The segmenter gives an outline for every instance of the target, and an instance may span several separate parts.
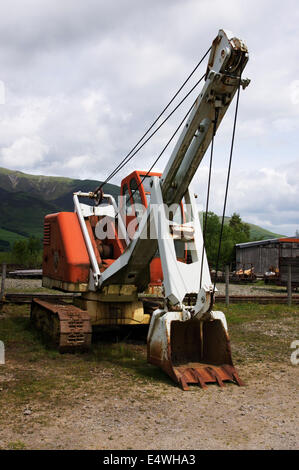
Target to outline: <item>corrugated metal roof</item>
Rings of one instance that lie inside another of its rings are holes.
[[[291,237],[286,237],[282,238],[277,238],[265,240],[255,241],[243,243],[236,244],[235,246],[241,248],[246,248],[252,246],[260,245],[264,245],[276,243],[290,243],[292,242],[299,243],[299,238]]]

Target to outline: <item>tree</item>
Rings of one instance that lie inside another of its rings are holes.
[[[28,239],[18,240],[14,242],[12,250],[12,257],[14,263],[32,267],[39,266],[41,263],[42,258],[41,241],[37,238],[32,236]]]
[[[15,263],[24,265],[27,263],[28,257],[28,247],[27,240],[18,240],[14,242],[12,250],[12,256]]]
[[[228,223],[224,223],[222,235],[220,254],[218,262],[218,269],[222,269],[224,265],[233,263],[235,260],[235,244],[250,241],[250,226],[246,223],[243,222],[239,214],[234,213],[231,217]],[[209,263],[211,267],[216,268],[221,230],[221,223],[218,216],[212,212],[208,212],[207,217],[205,239],[205,246]],[[203,219],[203,232],[205,225],[205,213]]]
[[[36,238],[32,236],[30,236],[30,237],[27,243],[28,243],[28,251],[29,251],[31,255],[33,255],[37,253],[41,250],[41,243],[40,239]]]
[[[218,216],[212,212],[207,212],[207,220],[205,212],[203,215],[203,234],[205,242],[205,247],[209,264],[214,267],[216,266],[218,248],[221,225]]]
[[[233,229],[234,236],[241,240],[242,239],[246,240],[247,242],[250,238],[250,228],[249,224],[242,222],[240,215],[236,213],[233,213],[231,217],[229,222],[229,226]],[[239,241],[236,243],[240,243],[243,241]]]

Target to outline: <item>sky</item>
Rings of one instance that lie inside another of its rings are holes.
[[[242,76],[252,79],[250,84],[241,94],[226,215],[239,212],[243,220],[259,225],[276,233],[291,236],[299,229],[299,162],[298,155],[299,133],[299,3],[295,0],[165,0],[63,0],[11,0],[1,4],[0,32],[0,166],[27,173],[104,180],[141,137],[210,46],[219,29],[228,29],[245,41],[249,50],[249,61]],[[233,102],[218,131],[215,144],[211,191],[210,210],[222,214],[234,109]],[[197,90],[180,110],[111,182],[117,184],[134,169],[148,170],[201,89]],[[192,181],[192,186],[204,206],[207,183],[209,151]],[[154,169],[162,172],[172,149],[171,145]],[[205,71],[205,63],[190,83],[188,90]]]

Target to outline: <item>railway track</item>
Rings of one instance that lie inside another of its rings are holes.
[[[229,303],[247,303],[252,302],[250,303],[269,304],[287,304],[288,300],[288,295],[271,295],[261,296],[239,295],[229,295]],[[216,303],[225,303],[225,295],[217,295],[216,298]],[[299,295],[292,295],[292,304],[299,304]]]
[[[38,292],[40,293],[6,293],[5,297],[4,302],[9,303],[31,303],[32,299],[35,298],[42,300],[48,301],[65,300],[71,300],[75,297],[80,296],[80,294],[68,293],[51,294],[47,293],[46,294]],[[229,300],[230,303],[245,303],[252,302],[250,303],[271,304],[287,304],[288,300],[287,295],[268,295],[264,296],[242,295],[230,295]],[[225,303],[225,295],[216,295],[216,303]],[[299,304],[299,294],[292,295],[292,304]],[[149,300],[147,297],[141,300]]]
[[[46,301],[67,300],[71,300],[75,297],[81,294],[67,293],[52,294],[48,293],[42,293],[5,293],[4,303],[31,303],[33,298],[35,298]]]

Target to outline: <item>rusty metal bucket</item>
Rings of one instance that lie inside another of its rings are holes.
[[[210,383],[216,382],[219,386],[224,387],[224,381],[231,381],[240,385],[244,385],[232,363],[230,344],[225,317],[222,312],[210,312],[209,319],[204,320],[195,318],[185,320],[183,312],[166,312],[162,310],[156,310],[153,314],[149,330],[147,344],[148,362],[160,367],[176,382],[185,390],[189,389],[188,384],[197,384],[204,388]]]

